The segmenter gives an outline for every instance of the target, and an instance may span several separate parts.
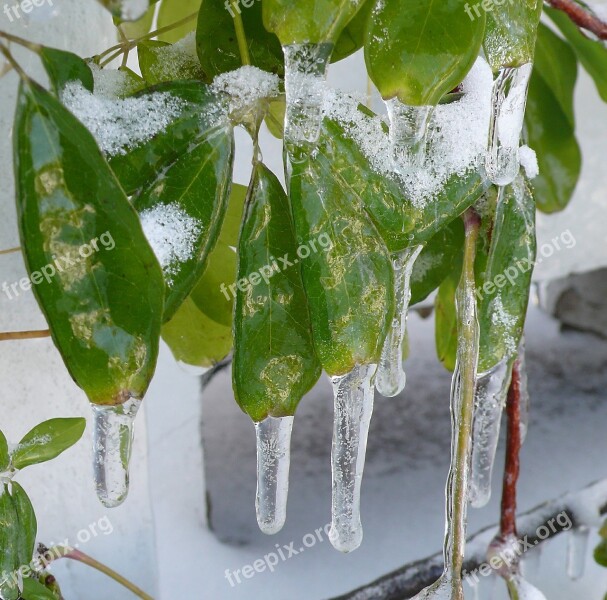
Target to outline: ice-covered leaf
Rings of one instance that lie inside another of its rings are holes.
[[[581,154],[572,123],[563,110],[552,88],[539,71],[534,70],[531,78],[525,116],[525,125],[528,145],[536,151],[539,168],[539,175],[533,179],[531,183],[538,208],[543,212],[550,213],[564,209],[570,200],[580,175],[581,163]]]
[[[36,426],[23,437],[17,446],[12,452],[12,463],[15,468],[22,469],[28,466],[45,462],[54,458],[79,441],[86,427],[86,421],[82,418],[57,418],[43,422]]]
[[[219,108],[217,96],[203,83],[191,81],[178,81],[159,85],[136,96],[143,99],[149,98],[153,93],[164,93],[169,94],[181,103],[179,114],[161,131],[141,142],[123,154],[117,154],[109,158],[109,163],[127,194],[135,194],[146,184],[155,179],[163,168],[171,164],[199,139],[207,136],[217,127],[225,126],[227,117]]]
[[[122,21],[136,21],[142,18],[146,13],[151,5],[159,0],[98,0],[105,8],[111,12],[114,17]]]
[[[207,258],[217,242],[229,197],[233,163],[233,131],[227,122],[224,127],[215,129],[208,137],[191,141],[190,147],[173,163],[166,168],[132,200],[133,204],[140,216],[144,232],[154,251],[163,270],[166,286],[164,322],[171,318],[181,303],[191,292],[205,270]]]
[[[607,49],[602,41],[591,39],[580,30],[562,11],[546,7],[545,12],[557,26],[566,38],[573,49],[583,67],[593,79],[599,94],[604,101],[607,102]]]
[[[277,98],[270,102],[265,120],[266,125],[271,134],[278,139],[282,139],[284,135],[284,124],[286,109],[286,105],[284,96]]]
[[[487,11],[487,20],[485,36],[483,45],[488,62],[494,71],[498,71],[501,67],[517,67],[533,61],[537,29],[543,5],[543,0],[524,0],[519,2],[502,2],[491,5],[491,10]],[[467,5],[467,13],[478,19],[485,12],[479,3],[471,7]]]
[[[356,194],[333,175],[332,157],[319,152],[316,157],[291,164],[290,194],[298,244],[303,245],[318,244],[322,235],[330,249],[320,249],[301,261],[303,280],[309,302],[316,351],[325,370],[331,376],[343,375],[350,372],[355,365],[376,364],[379,360],[382,348],[394,311],[393,273],[389,253],[377,230],[366,214]]]
[[[233,16],[239,11],[242,20],[252,65],[269,72],[280,74],[284,72],[282,51],[277,36],[265,29],[262,19],[262,3],[258,1],[247,7],[237,1],[231,5],[223,0],[203,0],[200,9],[196,34],[196,44],[200,62],[209,80],[220,74],[235,70],[243,65],[237,41]]]
[[[71,81],[78,81],[82,84],[84,88],[92,92],[94,87],[94,82],[93,75],[89,66],[83,59],[73,53],[53,48],[43,46],[40,50],[39,54],[43,65],[48,76],[52,89],[58,97],[66,84]]]
[[[198,11],[201,5],[201,0],[162,0],[158,10],[157,21],[157,25],[158,29],[167,27],[192,15]],[[162,41],[175,43],[191,32],[195,31],[197,23],[195,16],[186,23],[162,33],[156,38]]]
[[[349,56],[363,47],[368,21],[376,0],[364,0],[364,2],[356,14],[343,30],[337,40],[331,58],[331,62],[337,62]]]
[[[308,305],[299,266],[298,249],[289,201],[278,179],[262,163],[255,165],[246,203],[246,209],[238,246],[238,286],[236,295],[234,329],[233,385],[237,402],[254,421],[259,422],[268,416],[279,417],[293,415],[303,395],[309,391],[319,378],[321,369],[314,349]],[[323,251],[317,241],[318,250]]]
[[[462,262],[458,261],[455,267],[442,282],[438,289],[438,293],[435,302],[435,342],[439,361],[450,371],[454,371],[456,362],[458,341],[458,331],[455,298],[461,275]]]
[[[479,373],[487,372],[504,358],[515,358],[523,330],[530,293],[531,280],[536,252],[535,219],[535,201],[524,180],[519,176],[511,186],[506,187],[498,200],[494,222],[485,229],[491,240],[479,240],[479,244],[484,244],[488,249],[486,265],[477,276],[477,288],[478,316],[480,328]]]
[[[471,19],[466,13],[464,0],[383,0],[377,2],[369,20],[365,48],[365,58],[369,74],[384,99],[398,98],[404,104],[418,106],[436,105],[442,97],[453,89],[461,82],[476,60],[482,42],[485,23],[485,11],[477,19]]]
[[[307,0],[303,2],[299,0],[264,0],[262,4],[263,10],[263,20],[266,28],[277,35],[282,45],[299,44],[305,43],[314,44],[336,41],[344,28],[355,15],[365,0]]]
[[[20,524],[13,500],[10,494],[7,484],[2,484],[0,491],[0,548],[2,548],[2,552],[0,552],[0,573],[12,574],[23,564],[28,564],[31,558],[23,563],[20,559],[20,542],[21,535]],[[3,597],[12,600],[18,600],[19,596],[19,592],[14,581],[9,577],[6,583],[0,582],[0,591]]]
[[[23,584],[22,600],[57,600],[57,596],[37,580],[30,578],[25,578]]]
[[[2,431],[0,431],[0,472],[6,471],[8,468],[10,459],[7,439]]]
[[[142,397],[148,386],[155,368],[163,303],[163,279],[161,269],[144,235],[137,215],[102,155],[90,132],[49,93],[31,81],[25,81],[20,87],[14,133],[14,154],[17,206],[21,239],[26,265],[33,283],[33,290],[50,327],[53,338],[72,377],[94,404],[119,404],[133,396]]]
[[[232,332],[231,327],[227,327],[212,320],[196,307],[191,298],[187,298],[181,305],[171,320],[162,327],[162,337],[172,351],[175,359],[189,365],[201,367],[211,367],[227,356],[232,347]]]
[[[448,226],[444,227],[431,237],[414,263],[411,279],[411,297],[410,304],[413,305],[425,299],[432,292],[439,287],[442,282],[453,270],[457,268],[462,258],[464,239],[464,231],[461,219],[455,219]]]
[[[148,40],[138,45],[138,59],[141,72],[146,82],[151,85],[178,80],[204,80],[205,76],[197,57],[194,33],[191,33],[173,45],[155,40]]]
[[[27,494],[19,484],[13,481],[11,484],[11,497],[19,527],[19,534],[17,538],[14,542],[20,565],[28,565],[32,559],[34,553],[37,531],[37,521],[33,507]]]

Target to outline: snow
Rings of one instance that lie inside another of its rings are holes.
[[[96,96],[110,99],[115,99],[127,94],[131,81],[126,71],[115,69],[102,69],[97,64],[90,62],[89,67],[94,77],[94,93]]]
[[[521,165],[524,169],[528,179],[533,179],[539,175],[539,167],[536,152],[527,145],[524,145],[519,148],[519,157]]]
[[[196,49],[196,37],[195,32],[191,32],[183,38],[174,44],[160,47],[151,47],[147,50],[156,57],[157,61],[154,66],[154,72],[161,80],[176,79],[190,79],[196,72],[202,72]]]
[[[140,217],[144,232],[162,268],[168,283],[172,283],[172,278],[177,272],[180,264],[192,258],[194,254],[196,241],[203,231],[202,226],[198,220],[190,216],[182,208],[175,204],[161,204],[141,212]]]
[[[62,94],[62,102],[89,130],[97,141],[102,151],[111,156],[126,154],[127,150],[147,141],[167,127],[185,108],[186,103],[168,93],[158,92],[135,98],[115,98],[91,93],[83,87],[81,83],[74,81],[67,84]],[[104,85],[100,94],[109,94],[112,89],[111,85]]]
[[[212,83],[212,88],[215,92],[228,94],[230,98],[230,112],[237,112],[252,106],[261,100],[278,96],[280,92],[279,88],[280,78],[276,75],[252,66],[243,66],[236,70],[218,75]]]

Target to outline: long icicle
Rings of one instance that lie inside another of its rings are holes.
[[[446,529],[444,547],[444,572],[436,582],[416,595],[413,600],[464,600],[462,573],[465,546],[472,429],[476,375],[479,349],[479,330],[475,292],[474,266],[476,254],[476,245],[481,220],[473,209],[468,209],[463,217],[466,235],[462,275],[457,292],[456,302],[458,321],[458,343],[456,367],[453,375],[451,394],[451,409],[452,429],[451,462],[446,491]]]

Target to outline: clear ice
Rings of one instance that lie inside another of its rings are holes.
[[[406,335],[406,327],[411,291],[410,285],[412,269],[415,261],[422,249],[422,245],[404,250],[393,258],[393,264],[395,280],[396,311],[391,327],[384,344],[376,379],[376,388],[384,397],[394,397],[404,389],[406,382],[406,376],[403,366],[403,346]]]
[[[333,547],[342,552],[350,552],[359,547],[363,536],[360,514],[360,495],[365,459],[368,431],[373,409],[374,392],[373,379],[378,365],[358,365],[346,375],[331,377],[334,393],[334,423],[332,451],[332,522],[329,537]]]
[[[545,595],[521,576],[517,574],[508,580],[507,583],[509,590],[511,590],[510,597],[518,598],[516,600],[546,600]]]
[[[137,413],[141,404],[141,400],[131,398],[122,404],[113,406],[92,405],[94,420],[93,443],[93,465],[96,490],[99,499],[105,507],[112,508],[121,505],[128,495],[129,485],[129,465],[132,449],[134,422]]]
[[[283,46],[285,61],[285,80],[286,102],[285,129],[284,134],[287,147],[299,147],[306,144],[315,145],[319,138],[323,115],[323,110],[326,88],[326,78],[329,61],[333,48],[332,43],[315,44],[304,43]]]
[[[589,539],[590,533],[590,529],[584,525],[571,530],[568,535],[567,550],[567,574],[570,579],[577,580],[583,577]]]
[[[425,161],[428,126],[434,107],[430,106],[412,106],[404,104],[397,98],[393,98],[385,102],[389,120],[390,142],[394,170],[399,173],[404,174],[422,167]]]
[[[487,372],[477,376],[475,396],[475,409],[473,429],[473,439],[469,496],[470,504],[474,507],[478,508],[486,505],[490,499],[491,489],[492,473],[499,437],[502,413],[505,405],[511,377],[512,365],[512,359],[506,356],[500,362]]]
[[[520,345],[517,358],[518,364],[519,381],[520,401],[520,431],[521,445],[525,441],[528,429],[530,405],[530,398],[528,388],[528,382],[526,366],[525,349],[524,338]]]
[[[263,533],[270,535],[278,533],[285,523],[289,483],[290,453],[291,436],[294,416],[276,417],[270,416],[255,424],[257,444],[257,480],[256,509],[258,525]]]
[[[518,67],[505,67],[499,70],[493,84],[492,101],[488,147],[485,162],[485,170],[488,178],[496,185],[505,186],[513,182],[520,169],[519,146],[526,105],[528,86],[532,69],[532,64],[528,63]]]

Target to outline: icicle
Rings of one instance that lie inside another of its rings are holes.
[[[520,165],[518,151],[526,104],[528,86],[533,64],[529,63],[516,68],[506,67],[500,69],[493,84],[492,101],[488,149],[485,164],[486,175],[495,185],[504,186],[512,183],[519,171]]]
[[[256,508],[258,524],[262,532],[271,535],[279,532],[285,523],[289,482],[290,452],[290,443],[294,417],[290,416],[276,418],[271,416],[255,424],[257,443],[257,483]]]
[[[583,576],[586,559],[590,530],[588,527],[583,526],[573,529],[569,534],[567,548],[567,574],[570,579],[577,580]]]
[[[404,389],[406,382],[406,376],[403,366],[403,345],[405,341],[408,310],[411,297],[410,279],[414,263],[422,249],[422,245],[404,250],[393,258],[393,263],[395,278],[396,312],[389,332],[384,344],[376,380],[376,388],[384,397],[394,397]]]
[[[426,142],[428,126],[434,107],[430,106],[412,106],[404,104],[397,98],[393,98],[385,102],[388,114],[390,126],[390,140],[394,171],[405,174],[411,170],[418,170],[425,163],[426,148]]]
[[[97,495],[104,506],[108,508],[119,506],[127,497],[129,485],[129,465],[132,447],[134,420],[141,404],[140,400],[132,398],[120,405],[112,406],[92,405],[94,420],[93,447],[94,453],[93,468]]]
[[[319,138],[322,119],[326,77],[329,61],[333,46],[330,42],[321,44],[295,44],[284,46],[283,50],[285,58],[285,88],[286,92],[285,139],[287,143],[298,147],[305,143],[316,144]]]
[[[486,505],[491,495],[491,487],[492,473],[499,436],[502,414],[506,399],[511,376],[512,360],[506,357],[487,372],[477,376],[475,398],[475,410],[473,430],[473,442],[469,496],[471,505],[478,508]]]
[[[525,441],[528,429],[530,404],[530,398],[528,390],[528,382],[526,366],[524,338],[520,345],[517,359],[519,363],[519,378],[520,400],[520,427],[521,445]]]
[[[358,365],[346,375],[331,378],[334,392],[334,425],[332,449],[332,523],[329,535],[330,541],[335,548],[343,552],[351,552],[360,546],[363,535],[360,516],[360,495],[369,426],[372,414],[374,394],[373,381],[377,365]]]

